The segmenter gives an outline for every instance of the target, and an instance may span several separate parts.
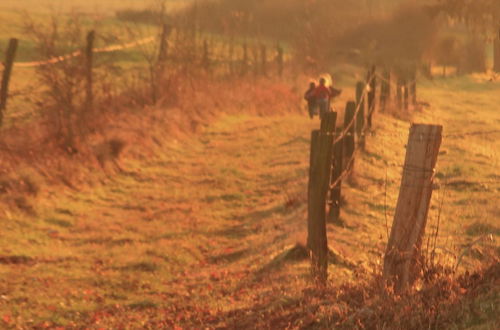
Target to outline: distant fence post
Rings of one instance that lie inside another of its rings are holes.
[[[364,93],[366,89],[366,82],[359,81],[356,85],[356,104],[359,109],[356,118],[356,132],[358,139],[360,147],[363,148],[365,147],[365,138],[363,129],[365,124],[365,101],[366,97],[365,97]]]
[[[321,122],[321,130],[312,131],[311,140],[310,169],[309,174],[308,197],[308,232],[307,245],[311,252],[311,257],[312,273],[315,279],[320,283],[324,284],[327,280],[328,250],[326,227],[326,210],[327,196],[329,188],[331,175],[333,132],[335,128],[336,117],[336,113],[328,113]]]
[[[409,88],[410,89],[409,93],[410,93],[412,99],[411,101],[413,106],[415,106],[417,103],[417,72],[416,67],[413,67],[411,72],[411,76],[410,78],[411,80]]]
[[[210,64],[210,58],[208,41],[205,39],[203,43],[203,47],[202,64],[203,68],[207,71],[209,70]]]
[[[261,45],[261,50],[260,54],[261,60],[261,74],[265,76],[267,75],[267,48],[265,44]]]
[[[377,85],[376,80],[376,66],[372,66],[368,73],[368,81],[369,87],[370,87],[367,95],[368,103],[367,123],[367,127],[370,128],[372,127],[372,120],[373,114],[375,110],[376,105],[375,101]]]
[[[243,45],[243,52],[242,65],[241,72],[242,76],[245,76],[248,70],[248,47],[246,41]]]
[[[93,52],[95,37],[95,31],[91,30],[87,35],[87,42],[85,54],[86,74],[86,112],[88,116],[88,112],[92,110],[93,104]]]
[[[385,112],[387,104],[390,99],[391,86],[390,85],[391,78],[390,71],[386,69],[383,74],[383,78],[381,82],[380,99],[379,98],[380,110]]]
[[[168,37],[170,33],[170,26],[164,23],[162,26],[162,31],[160,37],[160,43],[158,55],[158,61],[160,72],[160,73],[163,71],[165,63],[167,59],[168,55]]]
[[[403,108],[403,94],[404,82],[400,74],[400,72],[398,75],[397,81],[396,98],[397,108],[400,112]]]
[[[346,168],[346,170],[352,170],[354,162],[352,159],[354,154],[355,146],[355,123],[351,124],[354,120],[354,118],[356,107],[356,103],[353,101],[349,101],[346,105],[344,120],[344,130],[350,125],[350,126],[344,139],[345,145],[345,158],[346,164],[351,164],[350,168]]]
[[[342,173],[343,169],[343,152],[344,138],[341,138],[333,147],[333,163],[331,184],[335,184],[330,187],[330,206],[329,213],[328,217],[330,222],[335,223],[339,223],[340,219],[341,186],[342,183],[339,179]],[[342,128],[338,128],[336,131],[336,136],[342,133]]]
[[[16,52],[18,45],[18,39],[14,38],[10,39],[6,54],[0,91],[0,128],[3,123],[4,112],[7,106],[8,92],[9,84],[13,66]]]
[[[407,111],[409,110],[409,86],[408,75],[405,75],[405,77],[403,81],[403,96],[404,110]]]
[[[284,66],[284,51],[280,44],[278,44],[277,47],[277,55],[276,59],[277,65],[277,72],[279,77],[281,77],[283,76]]]
[[[419,271],[419,262],[421,250],[422,240],[427,220],[428,210],[432,193],[432,186],[435,166],[442,138],[442,126],[434,125],[413,124],[410,130],[402,179],[392,228],[384,259],[384,277],[394,288],[396,292],[401,292],[414,282]]]

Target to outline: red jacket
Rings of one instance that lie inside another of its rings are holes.
[[[315,95],[316,99],[329,99],[331,95],[329,88],[323,85],[319,85],[315,90],[314,93],[314,97]]]

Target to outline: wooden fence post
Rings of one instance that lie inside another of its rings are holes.
[[[333,132],[335,128],[336,116],[338,114],[330,112],[324,118],[321,123],[321,130],[312,131],[311,142],[310,166],[308,192],[308,236],[307,243],[308,247],[311,251],[311,257],[312,273],[315,279],[320,283],[325,283],[327,279],[328,251],[326,228],[326,212],[327,196],[331,177]]]
[[[160,72],[163,71],[164,66],[168,55],[168,37],[171,31],[169,25],[168,25],[164,23],[162,26],[162,31],[160,37],[160,43],[158,55],[158,61]]]
[[[409,87],[408,76],[406,75],[403,81],[403,94],[404,110],[407,111],[409,110]]]
[[[0,128],[3,123],[4,110],[5,111],[7,105],[8,93],[9,84],[13,66],[16,53],[18,45],[18,39],[14,38],[10,39],[6,54],[1,84],[0,93]]]
[[[384,259],[384,277],[394,288],[396,292],[401,292],[414,282],[419,271],[422,240],[424,234],[432,191],[434,171],[442,138],[442,126],[434,125],[413,124],[410,130],[400,190],[392,228]]]
[[[415,106],[417,103],[417,72],[416,67],[414,68],[412,68],[411,75],[411,80],[409,88],[410,89],[409,93],[410,93],[412,99],[411,101],[413,106]]]
[[[367,127],[370,128],[372,127],[372,119],[376,104],[375,101],[377,85],[376,80],[376,68],[377,67],[373,66],[372,67],[368,74],[368,81],[370,89],[369,90],[367,95],[368,103],[367,123]]]
[[[366,83],[361,81],[356,84],[356,106],[359,107],[359,110],[356,117],[356,133],[358,138],[358,142],[361,148],[365,148],[365,136],[364,132],[365,118],[365,101],[366,97],[365,97],[364,93],[366,89]]]
[[[390,85],[390,80],[391,78],[390,73],[391,72],[386,69],[383,74],[384,79],[382,79],[381,84],[381,86],[379,104],[381,111],[385,111],[386,109],[387,104],[390,99],[391,86]]]
[[[277,47],[277,58],[276,56],[278,76],[281,77],[283,76],[284,66],[284,51],[280,44],[278,44]]]
[[[209,70],[210,65],[210,61],[209,48],[208,41],[205,39],[203,43],[203,47],[202,64],[203,68],[207,71]]]
[[[353,167],[354,161],[350,159],[352,159],[354,154],[355,146],[355,123],[350,126],[347,132],[347,134],[344,139],[345,143],[345,158],[346,164],[351,164],[349,168],[344,168],[347,170],[351,170]],[[353,101],[349,101],[346,105],[344,120],[344,129],[349,125],[350,125],[354,118],[356,107],[356,103]]]
[[[337,181],[342,173],[343,167],[343,152],[344,138],[341,138],[333,147],[333,165],[331,183],[336,183],[335,185],[330,187],[330,202],[329,217],[329,221],[333,223],[340,223],[340,211],[341,191],[341,187],[342,181]],[[342,133],[342,128],[339,128],[335,131],[337,132],[336,136]]]
[[[404,82],[399,73],[398,75],[397,82],[396,99],[397,103],[397,107],[400,112],[403,108],[403,90]]]
[[[260,55],[261,59],[261,74],[265,76],[267,75],[267,49],[266,45],[261,45],[261,51]]]
[[[494,42],[493,49],[494,47],[493,54],[493,71],[497,73],[500,73],[500,28],[498,31],[498,35],[494,38],[493,44]]]
[[[92,109],[93,105],[93,52],[95,37],[95,31],[91,30],[87,35],[87,42],[85,54],[86,74],[86,112],[87,116]]]
[[[243,52],[242,65],[241,72],[242,76],[245,76],[248,70],[248,47],[246,41],[243,45]]]

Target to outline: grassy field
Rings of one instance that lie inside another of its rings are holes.
[[[121,163],[126,172],[109,176],[91,169],[83,173],[78,187],[44,186],[38,196],[29,198],[24,213],[8,207],[2,210],[0,261],[0,314],[3,327],[55,326],[104,328],[215,327],[272,328],[272,320],[265,316],[267,311],[276,311],[276,319],[298,303],[310,289],[309,263],[301,257],[290,263],[283,254],[296,244],[305,241],[306,198],[310,132],[319,123],[306,119],[305,110],[303,115],[257,116],[240,114],[222,117],[193,136],[180,134],[175,138],[164,133],[165,120],[160,113],[141,122],[142,131],[148,131],[155,143],[130,145]],[[420,98],[432,106],[406,114],[376,114],[374,130],[367,141],[367,149],[357,161],[354,176],[343,185],[345,204],[342,211],[343,226],[328,224],[329,245],[338,254],[329,267],[331,288],[354,282],[360,275],[379,271],[390,225],[396,203],[410,121],[444,124],[444,137],[436,173],[439,189],[434,191],[427,232],[432,233],[440,220],[437,242],[437,260],[443,264],[457,265],[457,256],[463,255],[458,271],[471,271],[500,254],[498,193],[500,188],[498,165],[500,145],[498,134],[461,134],[497,130],[499,126],[500,83],[490,83],[479,76],[425,82],[419,85]],[[486,329],[495,327],[499,287],[494,286],[492,300],[455,326],[459,328],[480,324]],[[302,327],[306,319],[277,319],[275,327]],[[312,311],[312,320],[328,323],[328,312]],[[346,89],[338,109],[354,91]],[[325,303],[336,309],[335,302]]]

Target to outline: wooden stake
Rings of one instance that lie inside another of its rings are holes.
[[[355,146],[355,125],[351,125],[344,139],[345,145],[344,147],[346,164],[350,162],[351,166],[348,170],[351,170],[353,166],[352,166],[354,162],[351,160],[354,154]],[[346,105],[344,120],[344,129],[353,121],[355,113],[356,107],[356,103],[353,101],[349,101]]]
[[[442,138],[442,126],[415,124],[411,128],[407,148],[405,162],[399,196],[392,228],[384,260],[384,276],[389,283],[394,286],[395,291],[399,293],[408,288],[414,281],[420,269],[420,259],[422,240],[424,234],[432,191],[434,171]]]
[[[9,84],[13,66],[16,53],[18,45],[18,39],[14,38],[10,39],[6,54],[6,58],[4,63],[4,67],[0,91],[0,128],[3,123],[4,110],[5,111],[7,105],[8,93]]]
[[[95,31],[90,31],[87,36],[87,43],[85,52],[86,66],[85,71],[86,69],[86,112],[87,114],[92,110],[93,106],[93,52],[95,37]]]
[[[320,131],[313,131],[312,135],[311,150],[311,158],[309,186],[308,214],[308,246],[311,251],[312,273],[316,280],[321,283],[325,283],[327,279],[327,263],[328,247],[326,229],[326,199],[330,181],[333,135],[320,134]]]
[[[358,138],[358,142],[362,149],[365,147],[364,127],[365,125],[365,101],[366,97],[363,93],[366,88],[366,84],[360,80],[356,85],[356,105],[359,109],[356,120],[356,133]]]
[[[330,202],[329,217],[329,221],[333,223],[339,223],[340,217],[341,186],[341,181],[337,181],[342,173],[343,167],[343,151],[344,139],[342,139],[336,143],[333,148],[333,165],[331,183],[337,182],[336,186],[331,187],[330,194]],[[342,128],[337,128],[337,134],[340,134],[342,132]]]

